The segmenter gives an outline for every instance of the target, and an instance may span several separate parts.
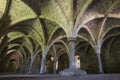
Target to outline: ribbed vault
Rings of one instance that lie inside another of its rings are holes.
[[[75,55],[80,55],[81,68],[89,73],[98,73],[108,72],[106,73],[112,72],[112,67],[114,72],[120,72],[118,68],[120,61],[116,55],[120,56],[120,37],[119,39],[120,33],[120,0],[65,0],[0,0],[0,65],[0,72],[10,72],[39,73],[43,73],[47,72],[56,73],[66,68],[70,68],[71,69],[76,68],[75,64],[76,64],[74,59]],[[51,61],[51,57],[54,58],[52,65],[48,65]],[[8,65],[13,67],[10,71]],[[111,64],[116,66],[111,67],[110,63]],[[118,71],[113,69],[117,68]],[[56,70],[56,66],[59,68]],[[107,69],[108,66],[111,69]],[[117,44],[118,47],[114,46]],[[117,50],[118,52],[114,51]]]

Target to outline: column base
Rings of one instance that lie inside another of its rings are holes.
[[[32,74],[32,72],[27,72],[27,74]]]
[[[83,70],[76,69],[72,69],[68,68],[70,69],[66,69],[64,70],[59,72],[60,75],[63,76],[67,77],[77,75],[87,75],[87,72]]]
[[[47,73],[43,72],[38,73],[41,75],[45,75]]]
[[[104,74],[104,72],[99,72],[99,74]]]

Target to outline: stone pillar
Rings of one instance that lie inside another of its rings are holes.
[[[31,60],[29,69],[28,74],[32,73],[32,67],[34,60],[34,58],[32,56]]]
[[[72,37],[68,39],[68,43],[69,51],[70,55],[69,53],[69,68],[72,69],[76,69],[75,60],[75,40],[77,39]]]
[[[77,68],[75,62],[75,44],[76,38],[72,37],[73,38],[69,38],[68,40],[69,54],[69,68],[59,72],[60,75],[62,76],[66,76],[69,77],[67,76],[80,75],[86,75],[87,73],[88,72],[78,69]]]
[[[54,70],[53,73],[56,74],[56,61],[54,61],[53,70]]]
[[[98,45],[96,50],[98,59],[98,65],[99,73],[104,73],[103,70],[101,58],[101,47]]]
[[[45,66],[46,68],[45,64],[46,56],[45,54],[42,54],[41,64],[40,73],[41,74],[45,73]]]

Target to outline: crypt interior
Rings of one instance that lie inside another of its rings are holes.
[[[68,69],[76,69],[85,71],[87,74],[91,74],[96,73],[94,74],[105,73],[120,73],[120,0],[0,0],[0,73],[28,73],[36,74],[40,73],[43,74],[47,73],[52,74],[58,74],[62,71]]]

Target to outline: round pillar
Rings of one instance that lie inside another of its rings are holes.
[[[68,42],[69,52],[69,68],[73,68],[76,69],[75,60],[75,44],[76,38],[72,37],[70,38],[68,38]]]

